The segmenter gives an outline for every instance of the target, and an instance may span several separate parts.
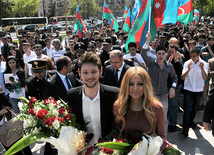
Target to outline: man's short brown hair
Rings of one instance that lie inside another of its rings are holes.
[[[93,52],[88,52],[86,53],[82,56],[78,62],[78,67],[81,72],[82,65],[85,63],[91,63],[95,65],[96,66],[98,66],[98,69],[101,70],[102,64],[101,66],[101,61],[98,55]]]

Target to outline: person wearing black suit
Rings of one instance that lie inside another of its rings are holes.
[[[114,51],[110,52],[110,61],[111,65],[106,66],[105,70],[104,71],[104,84],[112,86],[120,87],[123,77],[125,73],[130,67],[131,66],[129,66],[123,62],[123,55],[121,51],[119,50],[112,50]]]
[[[98,55],[89,51],[88,53],[85,53],[78,63],[79,69],[79,73],[84,85],[79,87],[70,89],[67,94],[69,107],[71,107],[76,115],[77,122],[84,126],[87,122],[86,129],[87,133],[92,137],[87,136],[90,141],[89,145],[93,145],[97,143],[99,138],[104,137],[111,132],[114,123],[113,106],[119,92],[119,88],[114,87],[105,85],[99,83],[99,78],[102,74],[101,61]]]
[[[7,57],[11,55],[10,50],[10,46],[7,41],[7,39],[8,38],[4,37],[2,39],[3,44],[4,44],[1,48],[1,52],[5,60],[7,59]]]
[[[46,85],[46,90],[45,94],[46,98],[50,97],[50,96],[54,98],[55,100],[59,100],[60,98],[64,101],[67,102],[67,93],[68,89],[82,85],[82,83],[76,79],[74,73],[72,73],[72,66],[73,68],[72,62],[69,57],[65,56],[61,56],[63,57],[58,58],[57,62],[56,60],[57,73],[48,79]]]
[[[209,59],[208,64],[208,76],[210,79],[210,89],[207,102],[204,112],[203,119],[203,125],[205,129],[209,131],[211,129],[212,129],[212,133],[214,137],[214,103],[213,105],[214,99],[214,58],[211,59]],[[212,127],[211,125],[212,122]]]

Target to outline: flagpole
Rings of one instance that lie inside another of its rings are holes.
[[[149,13],[149,17],[148,30],[150,33],[150,29],[151,19],[151,6],[150,4]]]

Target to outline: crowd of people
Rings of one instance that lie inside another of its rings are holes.
[[[136,42],[131,42],[126,46],[126,42],[128,38],[128,34],[119,27],[119,32],[106,27],[101,27],[96,29],[93,27],[85,33],[81,39],[73,30],[67,30],[64,38],[57,32],[55,36],[47,31],[41,35],[37,32],[33,33],[23,31],[22,35],[18,35],[18,43],[12,41],[10,35],[0,38],[1,53],[0,62],[1,72],[0,79],[1,91],[0,95],[1,99],[1,108],[0,112],[2,125],[4,120],[2,116],[8,112],[4,107],[6,103],[14,109],[15,113],[20,113],[18,105],[21,96],[28,97],[35,97],[39,100],[45,99],[51,96],[57,100],[62,99],[72,108],[77,118],[77,122],[83,125],[89,122],[86,126],[87,136],[91,145],[96,144],[101,137],[105,137],[113,128],[117,128],[121,135],[123,132],[130,133],[137,131],[151,135],[157,135],[165,139],[168,131],[175,132],[177,123],[179,107],[181,106],[184,110],[183,119],[183,129],[178,136],[188,137],[189,128],[195,129],[196,125],[194,121],[199,106],[205,109],[203,124],[206,130],[210,130],[214,117],[213,90],[214,52],[214,25],[206,22],[200,22],[195,25],[181,26],[169,24],[159,28],[155,38],[151,41],[152,35],[148,32],[146,36],[146,41],[142,48],[138,48]],[[54,155],[55,152],[46,144],[45,154],[50,154],[50,149]],[[179,103],[179,97],[183,95],[183,103]],[[2,104],[2,98],[9,101]],[[163,145],[160,150],[160,155],[164,148]],[[12,118],[9,115],[7,119]]]

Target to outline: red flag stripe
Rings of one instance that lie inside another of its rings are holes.
[[[192,4],[192,0],[189,1],[189,2],[182,6],[178,7],[178,15],[186,14],[191,12],[193,8]]]

